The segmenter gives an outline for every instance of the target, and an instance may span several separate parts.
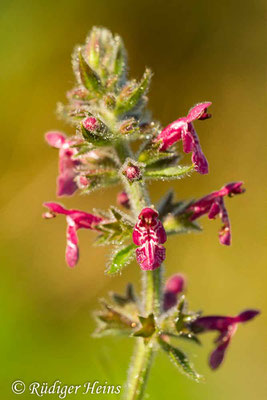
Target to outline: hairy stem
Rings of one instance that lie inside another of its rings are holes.
[[[152,343],[146,344],[142,338],[137,338],[135,348],[132,359],[130,365],[128,380],[126,384],[125,391],[125,400],[139,400],[143,399],[150,369],[153,359],[154,349]]]
[[[141,400],[143,398],[148,377],[153,358],[154,350],[154,346],[153,342],[145,343],[143,338],[137,338],[137,341],[135,349],[131,362],[125,392],[125,400]],[[143,288],[143,310],[146,315],[153,313],[156,317],[160,314],[161,310],[162,277],[163,265],[161,267],[153,271],[142,271],[143,276],[142,280]],[[122,178],[123,183],[130,200],[131,206],[135,218],[136,220],[141,210],[146,206],[150,206],[150,201],[144,181],[139,181],[131,183],[127,182],[127,180]],[[116,151],[121,163],[123,163],[128,157],[135,158],[128,144],[121,142],[116,145]]]

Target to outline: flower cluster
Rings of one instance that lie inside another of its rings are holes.
[[[155,180],[169,180],[185,178],[195,171],[201,174],[208,174],[208,162],[202,150],[194,123],[212,117],[208,112],[211,102],[198,103],[189,110],[187,116],[179,118],[165,127],[152,120],[146,107],[148,91],[152,74],[147,68],[139,81],[128,79],[126,52],[121,38],[102,28],[92,28],[85,45],[76,47],[73,56],[73,67],[75,78],[75,86],[67,95],[67,105],[59,105],[58,113],[75,128],[75,136],[66,137],[62,132],[48,132],[45,137],[48,144],[59,150],[59,175],[57,179],[57,196],[68,196],[78,193],[89,194],[94,190],[107,188],[113,185],[122,185],[116,199],[118,207],[110,206],[107,210],[90,213],[74,209],[68,209],[56,202],[45,202],[44,206],[48,208],[43,217],[49,219],[59,214],[65,215],[67,224],[66,262],[72,268],[79,260],[78,230],[83,228],[97,232],[96,245],[111,245],[112,249],[106,271],[109,276],[120,272],[135,258],[143,271],[144,281],[150,279],[150,285],[144,285],[145,300],[139,300],[130,284],[125,295],[112,294],[111,303],[102,302],[102,310],[97,315],[99,325],[96,335],[117,334],[126,334],[143,338],[145,342],[158,343],[154,348],[161,347],[185,374],[199,382],[200,377],[182,351],[172,344],[172,338],[185,338],[200,344],[199,334],[212,330],[219,331],[215,349],[210,358],[210,366],[214,369],[220,365],[238,324],[251,320],[260,312],[253,310],[246,310],[235,317],[223,316],[203,316],[199,313],[189,311],[184,293],[185,279],[180,273],[170,278],[162,289],[161,274],[162,264],[166,257],[165,243],[168,236],[200,230],[197,220],[206,214],[210,220],[220,216],[222,224],[219,234],[220,244],[231,245],[231,231],[229,218],[224,199],[244,192],[241,181],[230,183],[196,201],[173,201],[173,193],[169,192],[161,198],[157,206],[151,205],[146,183]],[[188,165],[181,164],[181,152],[176,145],[180,140],[184,154],[191,153],[191,160]]]

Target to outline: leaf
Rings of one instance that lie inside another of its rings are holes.
[[[100,60],[100,56],[99,33],[99,29],[95,27],[93,27],[87,40],[87,42],[85,50],[85,54],[87,57],[89,64],[96,70],[97,70]]]
[[[155,323],[154,316],[152,313],[147,317],[145,317],[139,316],[139,319],[142,326],[139,330],[134,333],[133,336],[147,338],[151,337],[154,334],[155,330]]]
[[[88,174],[85,175],[88,181],[88,186],[87,186],[83,189],[83,193],[86,194],[93,191],[94,190],[110,186],[115,184],[119,182],[117,171],[111,168],[97,168],[95,169],[91,169]]]
[[[173,167],[178,164],[176,163],[178,162],[180,157],[176,154],[170,154],[169,156],[163,157],[162,157],[154,162],[149,162],[146,167],[146,170],[157,170],[166,169],[170,167]]]
[[[109,219],[111,219],[111,222],[101,224],[100,228],[98,229],[102,232],[98,239],[97,238],[96,244],[100,245],[111,244],[121,244],[125,239],[129,238],[132,234],[133,229],[134,225],[133,221],[131,220],[129,216],[118,209],[114,207],[110,207],[110,214]]]
[[[79,67],[80,77],[82,82],[86,89],[93,92],[98,93],[102,93],[103,89],[102,84],[100,78],[97,74],[87,63],[84,58],[80,49],[78,53],[79,63]]]
[[[110,327],[106,325],[107,326],[102,326],[98,328],[93,332],[92,336],[96,338],[100,338],[108,336],[130,336],[132,332],[132,330],[130,329],[122,329],[110,328]]]
[[[184,233],[186,233],[194,231],[198,232],[202,230],[201,229],[197,223],[195,222],[190,221],[189,216],[188,214],[177,214],[179,215],[168,214],[166,218],[163,221],[163,225],[166,232],[169,235]]]
[[[182,373],[183,373],[188,377],[192,379],[197,382],[203,381],[203,377],[197,373],[187,357],[180,349],[174,347],[165,341],[161,338],[158,338],[158,341],[162,349],[167,353],[169,357],[174,363]]]
[[[134,256],[134,254],[136,247],[133,243],[129,245],[120,249],[114,254],[111,262],[107,270],[107,274],[111,275],[115,274],[119,272],[131,261]]]
[[[157,150],[153,148],[150,147],[141,151],[138,157],[138,161],[143,163],[147,166],[151,166],[149,165],[154,164],[160,162],[160,160],[169,160],[175,158],[173,157],[177,157],[176,153],[165,151],[167,152],[160,152]],[[149,144],[150,146],[150,141]]]
[[[138,105],[138,104],[142,99],[148,88],[152,75],[152,70],[146,69],[142,79],[139,84],[134,83],[136,82],[131,82],[125,86],[124,86],[117,99],[116,106],[114,112],[118,115],[123,114],[131,110]]]
[[[124,82],[126,73],[127,62],[126,51],[121,38],[119,36],[115,36],[115,44],[114,49],[115,53],[113,71],[114,75],[117,76],[118,82],[119,85],[122,82]]]
[[[178,179],[182,178],[194,169],[194,168],[193,164],[189,166],[178,166],[170,167],[159,169],[148,170],[148,169],[145,170],[144,175],[146,178],[153,179]]]
[[[177,334],[177,338],[179,338],[189,341],[193,342],[199,345],[201,345],[201,343],[197,336],[192,333],[181,332],[178,336]]]
[[[106,133],[102,132],[92,132],[84,128],[83,124],[81,122],[81,132],[84,139],[89,143],[95,146],[110,146],[112,142],[111,139]]]
[[[197,336],[195,334],[187,332],[182,332],[178,334],[176,332],[176,334],[172,332],[166,331],[162,331],[161,334],[164,335],[177,339],[181,339],[193,342],[196,344],[201,345],[201,343]]]

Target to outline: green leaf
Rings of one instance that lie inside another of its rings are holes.
[[[168,336],[172,338],[178,339],[182,339],[188,341],[193,342],[196,344],[201,345],[201,343],[197,336],[191,332],[187,332],[175,333],[167,331],[162,331],[161,334],[164,335]]]
[[[131,110],[138,105],[138,104],[142,99],[148,88],[152,75],[151,69],[146,69],[142,79],[139,84],[134,83],[136,82],[131,82],[124,87],[119,95],[117,99],[117,103],[115,109],[116,116],[117,115],[123,114]]]
[[[115,44],[114,48],[115,52],[114,63],[113,72],[118,78],[118,83],[124,81],[126,72],[127,60],[126,53],[122,40],[119,36],[115,36]]]
[[[92,145],[101,147],[104,146],[110,146],[112,142],[110,137],[109,136],[105,134],[101,134],[97,132],[92,132],[84,128],[83,124],[81,124],[81,132],[83,136],[83,137],[87,142],[92,144]]]
[[[99,65],[100,59],[100,42],[99,38],[100,34],[99,33],[99,29],[95,27],[93,27],[87,40],[86,51],[86,55],[88,59],[89,64],[96,70],[97,70]]]
[[[88,90],[97,93],[102,93],[103,89],[100,78],[94,70],[88,65],[83,56],[81,51],[80,49],[78,54],[79,60],[79,67],[80,77],[83,84]]]
[[[97,228],[102,232],[96,242],[97,245],[116,244],[121,244],[124,240],[129,238],[132,234],[132,232],[134,225],[133,221],[131,220],[129,216],[118,209],[114,207],[110,207],[110,212],[109,219],[111,219],[111,222],[100,224],[102,225]]]
[[[201,229],[197,223],[195,222],[190,221],[189,216],[188,214],[177,214],[179,215],[168,214],[166,218],[163,221],[163,225],[167,234],[170,235],[184,233],[192,232],[193,231],[197,232],[201,231]]]
[[[118,250],[113,256],[110,264],[107,270],[107,274],[111,275],[115,274],[119,272],[131,261],[134,256],[135,251],[136,247],[133,243],[129,245]]]
[[[178,179],[182,178],[192,171],[194,168],[193,164],[189,166],[178,166],[170,167],[159,169],[154,169],[152,170],[146,169],[144,173],[144,176],[150,179]]]
[[[174,363],[182,373],[183,373],[188,377],[192,379],[197,382],[203,381],[203,377],[197,373],[187,357],[180,349],[174,347],[159,337],[158,341],[162,349],[167,353],[169,357]]]
[[[86,194],[91,192],[94,190],[110,186],[118,183],[119,181],[117,171],[111,168],[94,168],[96,169],[91,169],[89,173],[85,175],[88,180],[88,186],[83,189],[83,193]]]
[[[92,336],[96,338],[100,338],[108,336],[130,336],[132,332],[132,330],[130,329],[126,329],[110,328],[110,327],[106,325],[107,326],[102,326],[96,329],[95,332],[93,332]]]
[[[139,330],[135,332],[133,336],[141,337],[145,338],[149,338],[150,337],[154,334],[155,330],[155,323],[154,316],[152,313],[147,317],[145,317],[139,316],[139,319],[142,326]]]

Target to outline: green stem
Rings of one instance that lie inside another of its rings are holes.
[[[154,345],[153,341],[146,343],[143,338],[137,338],[137,341],[134,353],[129,370],[128,379],[125,390],[125,400],[139,400],[143,399],[144,394],[149,373],[153,358],[154,350]],[[153,271],[144,271],[142,280],[143,286],[144,301],[143,308],[146,314],[154,313],[155,317],[159,316],[161,311],[162,280],[163,264],[161,267]],[[135,219],[137,219],[140,212],[145,206],[150,206],[150,201],[144,181],[139,181],[131,183],[127,182],[127,180],[122,178],[123,183],[130,200],[131,206]],[[128,144],[121,142],[116,145],[116,151],[121,163],[123,163],[129,157],[133,159],[134,156]]]
[[[125,400],[139,400],[143,399],[150,370],[151,365],[153,360],[154,348],[152,343],[146,344],[143,338],[137,338],[135,348],[132,359],[130,365],[128,380],[126,384],[124,396]]]

